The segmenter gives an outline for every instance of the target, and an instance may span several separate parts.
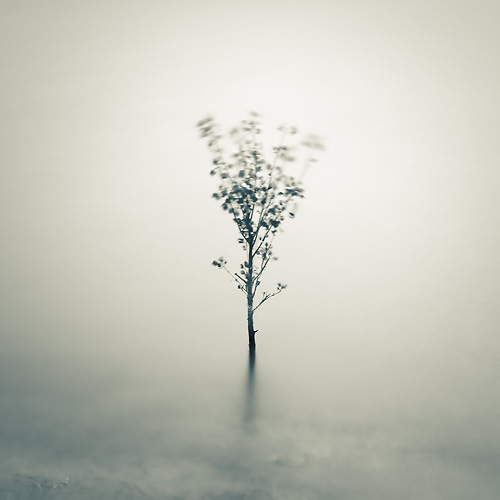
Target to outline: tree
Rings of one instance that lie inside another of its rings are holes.
[[[285,173],[284,165],[294,161],[291,147],[285,145],[286,137],[297,134],[297,128],[282,125],[277,129],[281,131],[281,140],[278,146],[273,147],[273,158],[271,163],[266,161],[262,144],[257,140],[261,132],[257,113],[251,113],[249,119],[242,121],[240,126],[232,129],[229,134],[235,149],[228,160],[225,155],[222,145],[223,136],[219,134],[217,125],[211,117],[201,120],[197,125],[202,137],[207,139],[209,150],[212,154],[213,168],[210,175],[219,177],[220,183],[212,197],[222,202],[221,207],[230,214],[239,231],[238,243],[243,247],[245,254],[245,261],[241,264],[238,272],[232,272],[228,269],[226,260],[222,257],[211,263],[218,268],[224,269],[236,283],[238,288],[246,296],[249,344],[250,350],[255,350],[255,339],[254,314],[265,302],[279,294],[287,287],[280,282],[273,291],[257,295],[262,276],[271,261],[278,259],[273,254],[273,241],[286,216],[294,218],[298,199],[304,197],[304,191],[301,180],[304,173],[316,159],[312,154],[307,156],[299,179]],[[322,149],[320,141],[313,135],[301,144],[311,150]]]

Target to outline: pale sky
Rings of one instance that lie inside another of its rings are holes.
[[[335,331],[332,342],[377,349],[392,344],[398,353],[412,346],[454,345],[465,351],[476,348],[485,358],[498,351],[500,261],[498,140],[500,99],[498,1],[324,1],[303,2],[35,1],[1,2],[1,223],[2,245],[1,271],[3,335],[12,342],[67,349],[136,345],[138,338],[131,325],[141,329],[141,339],[175,350],[171,328],[192,331],[222,327],[244,333],[244,302],[228,280],[209,265],[222,254],[237,267],[239,258],[235,227],[210,197],[215,183],[208,175],[211,160],[193,125],[210,112],[228,129],[254,109],[264,115],[264,141],[274,139],[274,127],[284,121],[324,137],[328,148],[306,180],[307,191],[296,220],[288,222],[275,247],[280,259],[269,273],[269,284],[283,280],[290,288],[258,314],[258,329],[270,332],[299,325],[303,331],[314,331],[320,343]]]

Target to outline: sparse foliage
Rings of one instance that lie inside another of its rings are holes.
[[[248,328],[250,349],[255,348],[254,313],[263,303],[280,293],[286,288],[286,284],[278,283],[274,291],[257,294],[263,274],[271,261],[278,259],[273,254],[273,242],[286,217],[294,218],[298,199],[305,197],[301,180],[304,173],[316,160],[313,154],[315,150],[322,149],[322,144],[316,136],[310,136],[301,144],[312,153],[307,155],[300,177],[296,178],[285,173],[285,166],[295,160],[292,147],[286,145],[287,137],[297,135],[297,128],[282,125],[278,129],[281,133],[280,144],[272,148],[273,154],[272,162],[268,162],[265,157],[263,146],[259,139],[261,132],[259,118],[256,113],[251,113],[250,118],[242,121],[241,125],[231,130],[229,134],[234,149],[228,157],[223,149],[223,136],[219,133],[218,126],[212,118],[201,120],[197,125],[202,138],[206,138],[212,157],[213,167],[209,174],[218,177],[220,184],[212,196],[221,202],[222,209],[228,212],[237,226],[239,233],[238,243],[244,248],[245,259],[238,272],[232,272],[226,267],[227,263],[223,257],[211,262],[215,267],[223,269],[229,274],[246,297],[248,310]]]

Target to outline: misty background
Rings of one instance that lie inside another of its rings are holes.
[[[183,2],[157,1],[5,1],[0,2],[1,105],[0,228],[0,479],[2,498],[190,498],[497,499],[499,490],[500,263],[499,134],[500,129],[499,4],[492,1],[424,1],[412,4],[393,1]],[[324,137],[327,148],[305,179],[306,195],[293,221],[287,221],[274,246],[280,259],[270,268],[262,284],[288,283],[287,291],[261,308],[256,318],[258,352],[254,376],[249,382],[244,300],[228,278],[209,265],[222,254],[237,269],[240,259],[235,225],[211,197],[216,181],[208,175],[211,158],[194,125],[210,112],[227,131],[252,110],[263,113],[263,142],[273,146],[277,125],[285,122]]]

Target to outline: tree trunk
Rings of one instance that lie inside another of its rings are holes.
[[[249,347],[250,351],[255,351],[256,346],[255,339],[255,333],[253,321],[253,301],[249,299],[248,302],[248,327],[249,343]]]
[[[248,248],[248,266],[249,264],[248,273],[247,290],[248,322],[249,348],[251,352],[255,350],[256,346],[255,339],[255,333],[253,319],[254,310],[253,309],[253,244],[250,244]]]

